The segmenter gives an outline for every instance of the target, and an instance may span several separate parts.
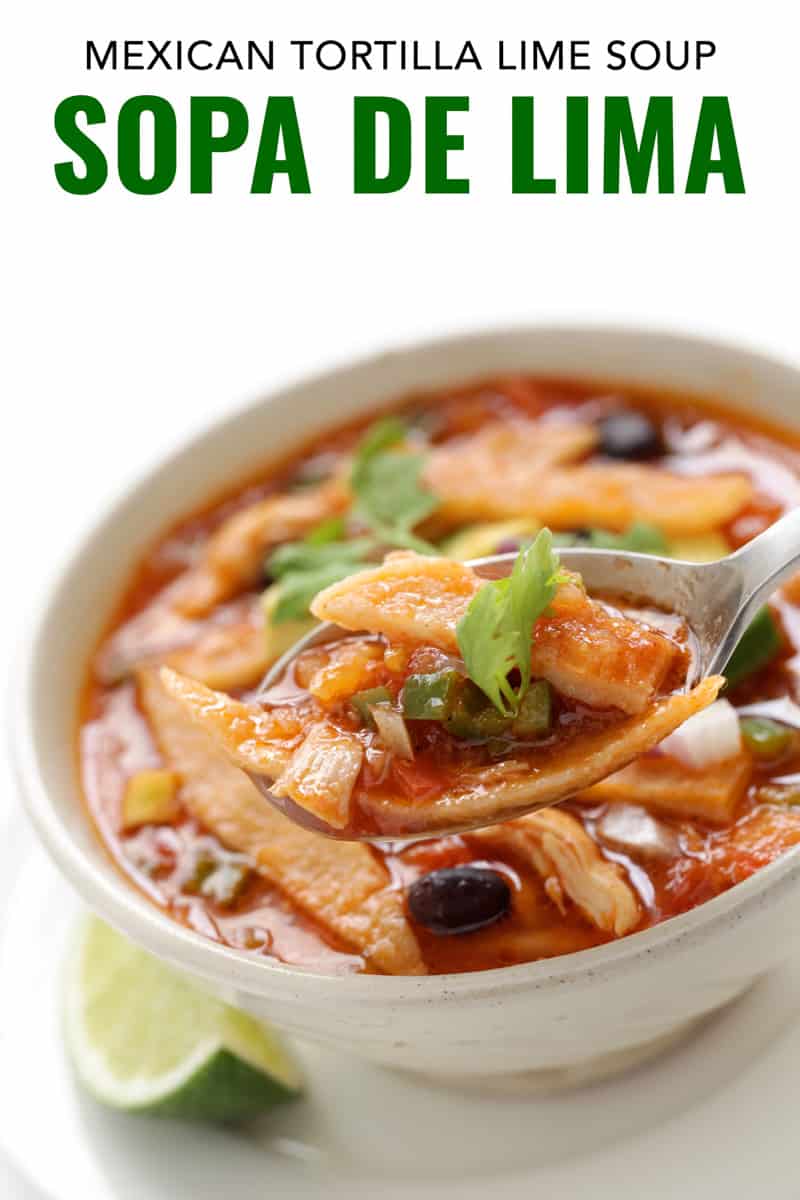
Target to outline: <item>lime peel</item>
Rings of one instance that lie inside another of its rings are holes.
[[[297,1097],[302,1087],[300,1071],[278,1035],[253,1018],[200,991],[179,974],[92,916],[83,921],[67,967],[65,1012],[67,1048],[80,1081],[99,1102],[132,1113],[231,1123],[253,1118],[278,1103]]]

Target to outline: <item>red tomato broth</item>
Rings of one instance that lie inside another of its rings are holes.
[[[126,833],[120,829],[120,800],[126,781],[137,771],[158,766],[160,759],[130,682],[103,684],[90,668],[81,705],[79,751],[87,810],[101,840],[126,878],[183,924],[238,949],[327,972],[365,970],[364,962],[254,869],[242,891],[227,905],[184,890],[181,882],[199,838],[217,840],[186,814],[167,825]],[[660,424],[671,462],[696,471],[717,447],[731,447],[752,473],[757,489],[753,501],[722,530],[734,547],[748,540],[800,498],[800,438],[756,420],[734,415],[723,407],[661,393],[589,383],[514,376],[411,399],[402,407],[437,444],[477,429],[488,419],[548,413],[560,419],[624,405],[650,414]],[[487,863],[513,881],[511,914],[484,930],[444,937],[414,926],[425,963],[431,972],[480,970],[587,948],[609,940],[572,905],[561,913],[531,863],[506,850],[501,858],[491,857],[485,844],[466,837],[437,839],[382,856],[398,889],[426,872],[460,864]],[[625,865],[633,887],[645,877],[647,885],[639,890],[642,929],[685,911],[725,891],[800,841],[800,808],[758,802],[759,784],[800,770],[800,760],[757,770],[733,824],[718,829],[696,821],[658,813],[658,820],[677,835],[681,851],[665,861],[649,862],[599,843],[606,854]],[[227,516],[259,498],[290,486],[319,466],[327,469],[352,447],[368,421],[363,420],[314,440],[297,454],[248,481],[167,530],[146,555],[131,578],[107,632],[111,632],[148,605],[196,556],[200,547]],[[730,692],[734,704],[795,696],[797,685],[794,657],[800,648],[800,611],[784,592],[777,604],[786,638],[786,649],[777,661]],[[434,762],[392,766],[410,793],[433,789],[439,776]],[[571,803],[565,807],[591,831],[603,810]],[[686,435],[701,425],[710,449],[692,454],[685,449]]]

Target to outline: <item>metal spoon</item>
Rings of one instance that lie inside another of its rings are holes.
[[[722,673],[747,626],[766,599],[800,564],[800,507],[787,514],[735,553],[711,563],[694,563],[644,554],[585,548],[564,548],[558,552],[563,566],[580,574],[589,593],[629,598],[640,606],[649,606],[677,616],[687,623],[695,642],[693,677],[686,681],[687,687],[710,675]],[[334,829],[285,797],[275,797],[266,778],[252,774],[253,781],[268,801],[297,823],[328,836],[386,844],[387,837]],[[302,651],[340,636],[342,630],[330,623],[322,623],[274,664],[262,682],[255,699],[270,689]],[[491,578],[508,574],[517,555],[510,553],[472,561],[470,565]],[[414,841],[427,835],[418,833],[390,838],[395,843]],[[455,820],[448,833],[475,827],[475,823],[459,825]]]

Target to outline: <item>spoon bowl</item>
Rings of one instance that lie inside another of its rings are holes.
[[[589,594],[612,596],[680,618],[691,632],[694,654],[685,685],[687,689],[708,676],[722,673],[741,637],[762,603],[800,563],[800,509],[790,512],[736,552],[720,560],[706,563],[689,562],[646,554],[603,549],[572,547],[559,550],[561,565],[580,574]],[[293,821],[315,832],[339,839],[370,842],[385,847],[387,834],[373,834],[349,828],[338,830],[285,797],[274,796],[268,780],[252,772],[251,778],[266,799]],[[390,835],[394,845],[462,832],[509,820],[568,799],[572,792],[543,803],[516,804],[488,819],[461,819],[455,814],[446,828],[406,831]],[[255,696],[256,701],[270,690],[302,651],[340,637],[340,627],[325,621],[297,643],[270,668]],[[473,560],[469,565],[488,578],[499,578],[509,574],[517,554],[509,553]]]

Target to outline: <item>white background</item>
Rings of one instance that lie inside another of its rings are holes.
[[[6,6],[4,21],[3,354],[5,430],[0,478],[5,585],[0,590],[0,659],[5,669],[31,596],[69,544],[113,492],[164,450],[208,418],[272,383],[364,351],[429,332],[529,320],[585,320],[634,322],[716,334],[799,358],[798,311],[796,28],[786,0],[765,0],[757,6],[695,0],[646,5],[636,0],[558,4],[434,2],[233,3],[74,0]],[[511,196],[510,191],[510,95],[535,93],[542,169],[558,175],[563,158],[563,97],[568,93],[592,96],[595,134],[603,94],[676,96],[680,182],[701,94],[730,95],[747,186],[746,196],[725,196],[716,182],[707,196]],[[88,38],[310,38],[440,38],[450,58],[464,38],[472,38],[489,63],[497,38],[592,38],[597,69],[574,76],[509,73],[297,73],[288,66],[274,73],[84,73],[84,42]],[[129,196],[113,179],[95,197],[69,197],[56,186],[52,164],[64,155],[52,130],[52,112],[61,97],[84,90],[103,99],[111,120],[101,139],[113,162],[113,118],[121,98],[148,91],[170,97],[179,113],[182,150],[177,183],[162,197]],[[289,196],[280,180],[272,197],[247,194],[256,140],[218,166],[214,196],[188,195],[188,95],[226,93],[246,100],[255,126],[269,91],[296,96],[313,190],[310,196]],[[395,196],[351,195],[350,110],[354,92],[384,92],[407,100],[416,118],[413,185]],[[421,101],[427,91],[471,95],[472,111],[453,123],[467,134],[467,150],[454,158],[473,179],[469,196],[424,196],[421,180]],[[701,72],[609,73],[601,68],[608,39],[715,39],[718,56]]]

